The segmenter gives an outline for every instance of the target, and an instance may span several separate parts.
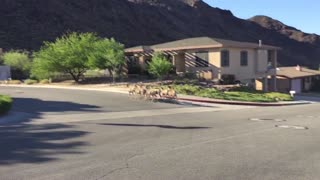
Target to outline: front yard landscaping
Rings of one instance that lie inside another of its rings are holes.
[[[241,87],[232,89],[228,91],[221,91],[214,88],[205,88],[200,86],[194,85],[173,85],[173,87],[177,92],[178,94],[191,95],[208,98],[219,99],[234,101],[256,102],[272,102],[287,101],[291,101],[294,99],[288,94],[274,92],[266,93],[259,91],[252,90],[248,88],[243,88]]]
[[[4,95],[0,95],[0,115],[2,115],[6,113],[11,109],[13,100],[12,101],[11,97]]]

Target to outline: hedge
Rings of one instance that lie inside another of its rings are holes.
[[[0,95],[0,115],[2,115],[6,113],[11,109],[13,100],[12,101],[11,97],[3,95]]]

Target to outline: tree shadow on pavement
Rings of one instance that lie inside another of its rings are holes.
[[[12,111],[8,116],[0,118],[0,166],[4,165],[22,163],[41,163],[58,159],[58,155],[65,154],[71,154],[84,153],[77,149],[88,144],[87,143],[77,139],[88,134],[89,132],[78,130],[75,125],[61,124],[46,124],[44,123],[40,125],[32,124],[32,120],[37,119],[42,119],[41,115],[45,113],[56,113],[63,114],[67,112],[79,112],[83,113],[88,112],[95,112],[99,111],[99,107],[90,105],[59,101],[44,101],[39,99],[25,98],[13,98],[14,102]],[[21,113],[21,116],[10,116]]]
[[[77,113],[78,113],[100,112],[99,108],[101,107],[87,104],[81,104],[72,102],[58,101],[47,101],[39,99],[27,98],[13,98],[13,107],[11,111],[11,113],[16,114],[21,114],[22,118],[21,116],[15,118],[11,121],[9,116],[2,118],[7,123],[26,123],[31,121],[35,119],[41,119],[41,115],[46,114],[56,114]],[[7,121],[5,120],[8,119]]]
[[[18,112],[34,113],[55,112],[77,111],[80,112],[84,111],[87,112],[97,112],[99,108],[98,106],[83,104],[76,103],[63,101],[45,101],[40,99],[26,98],[13,98],[13,110],[20,111]]]
[[[173,129],[184,130],[201,129],[209,129],[212,127],[204,127],[188,126],[177,126],[165,125],[149,124],[127,124],[111,123],[101,123],[97,125],[113,126],[117,126],[132,127],[154,127],[168,129]]]
[[[81,146],[87,145],[87,143],[79,141],[73,140],[71,139],[81,137],[89,133],[88,132],[76,130],[75,131],[74,126],[68,125],[57,124],[45,125],[36,125],[19,124],[15,125],[6,125],[0,126],[0,142],[1,146],[0,151],[0,166],[13,164],[20,163],[40,163],[55,160],[59,158],[55,157],[60,154],[65,154],[84,153],[77,149],[77,148]]]

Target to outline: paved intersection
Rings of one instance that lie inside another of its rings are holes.
[[[0,125],[0,179],[126,179],[130,180],[141,179],[179,179],[183,180],[204,179],[269,179],[318,179],[320,175],[320,155],[319,151],[320,123],[319,104],[284,107],[252,108],[232,106],[198,107],[128,100],[126,95],[111,93],[88,91],[22,88],[5,88],[1,87],[0,92],[10,94],[15,98],[15,111],[23,114],[25,118],[23,122],[10,125]],[[302,130],[286,128],[279,128],[279,126],[307,126],[308,130]],[[249,119],[268,119],[265,121],[253,121]],[[282,123],[271,119],[286,119]]]

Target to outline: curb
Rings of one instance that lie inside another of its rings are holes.
[[[230,105],[235,105],[252,106],[269,107],[289,106],[297,105],[312,104],[309,102],[305,102],[287,103],[261,103],[247,102],[229,101],[211,100],[194,99],[186,98],[177,98],[177,100],[189,101],[193,102],[204,103],[221,104]]]

